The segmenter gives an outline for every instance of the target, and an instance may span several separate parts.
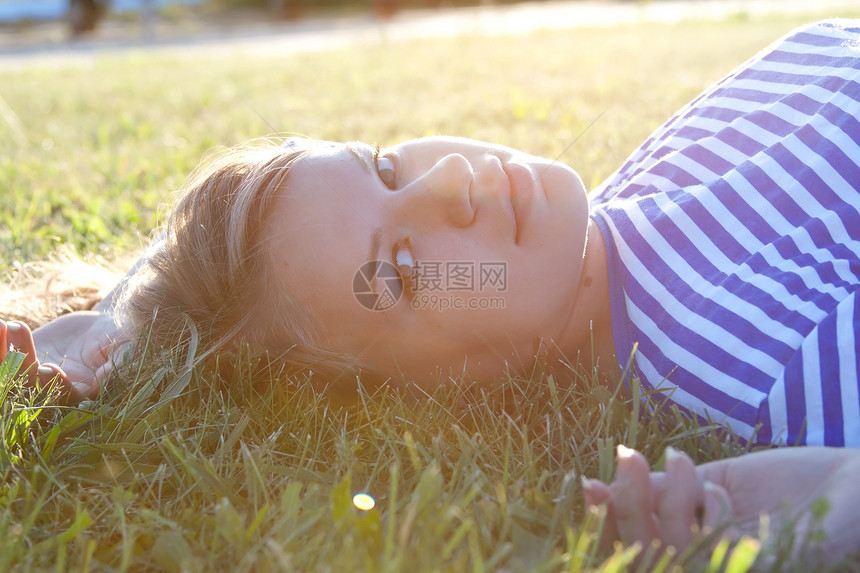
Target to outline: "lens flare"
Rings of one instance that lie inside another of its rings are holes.
[[[353,498],[353,503],[355,507],[361,510],[366,511],[373,509],[375,505],[375,501],[373,497],[365,493],[357,493]]]

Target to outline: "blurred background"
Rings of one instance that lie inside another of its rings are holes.
[[[339,22],[341,27],[384,22],[399,14],[407,13],[413,16],[424,17],[449,11],[453,8],[491,9],[496,6],[523,4],[523,0],[0,0],[0,52],[12,52],[77,42],[77,46],[117,42],[167,42],[181,38],[191,38],[209,33],[219,36],[290,30],[318,30]],[[537,0],[543,9],[568,2]],[[624,4],[650,4],[654,0],[618,0]],[[603,0],[592,1],[586,0],[577,3],[603,5],[617,3]]]
[[[220,148],[271,134],[299,134],[336,141],[360,140],[384,145],[439,132],[495,142],[574,165],[590,190],[598,186],[656,127],[708,85],[796,26],[830,16],[860,16],[860,0],[387,0],[0,0],[0,272],[66,249],[113,258],[113,251],[134,253],[159,221],[159,210],[199,161]]]
[[[392,21],[398,25],[389,27],[394,36],[451,36],[466,33],[515,33],[537,29],[555,29],[575,26],[606,25],[647,20],[664,22],[703,17],[724,17],[728,14],[784,14],[830,10],[836,16],[839,10],[860,6],[860,0],[530,0],[286,0],[0,0],[0,55],[34,50],[160,44],[204,38],[223,38],[281,33],[303,33],[363,28],[374,32]]]
[[[514,4],[523,0],[0,0],[0,25],[6,33],[30,31],[36,29],[58,31],[58,25],[65,27],[65,34],[69,39],[96,33],[100,27],[119,21],[128,25],[137,24],[144,37],[154,38],[161,19],[174,24],[184,20],[214,19],[236,19],[238,24],[255,19],[273,21],[293,21],[306,18],[370,15],[379,18],[390,18],[401,10],[432,9],[501,4]]]

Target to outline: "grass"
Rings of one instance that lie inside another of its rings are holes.
[[[674,410],[640,418],[638,400],[575,369],[562,376],[504,377],[492,391],[464,384],[417,396],[386,390],[360,392],[354,404],[336,405],[301,373],[278,375],[266,389],[253,389],[239,367],[235,380],[223,380],[164,360],[121,374],[98,401],[61,409],[49,394],[35,394],[12,375],[14,352],[0,368],[0,570],[335,571],[562,571],[635,569],[636,548],[600,549],[595,542],[596,517],[583,514],[577,475],[611,479],[615,444],[639,447],[654,464],[670,444],[701,462],[747,451],[732,435],[700,427]],[[161,205],[208,149],[276,131],[296,132],[327,139],[389,142],[432,133],[450,133],[496,141],[576,165],[589,187],[601,182],[657,126],[696,93],[800,22],[789,18],[739,19],[541,33],[515,38],[477,38],[373,44],[341,52],[247,58],[134,54],[98,57],[93,64],[0,71],[0,269],[15,273],[16,262],[45,258],[61,247],[88,254],[134,249],[154,225]],[[676,564],[684,570],[720,571],[719,554],[704,550],[681,556]],[[729,571],[744,571],[757,546],[750,540],[735,552]],[[367,492],[377,501],[374,510],[360,511],[351,502],[355,492]]]

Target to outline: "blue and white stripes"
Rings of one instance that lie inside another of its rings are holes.
[[[659,129],[592,196],[592,214],[605,236],[609,261],[614,336],[620,363],[624,363],[637,343],[636,372],[647,387],[667,389],[667,399],[693,413],[725,424],[740,435],[760,442],[822,444],[860,447],[860,397],[857,390],[860,367],[860,101],[860,22],[834,20],[805,27],[783,38],[709,89]]]

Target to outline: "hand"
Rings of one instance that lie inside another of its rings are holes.
[[[645,547],[655,539],[682,552],[693,540],[695,529],[728,527],[726,534],[733,538],[758,534],[762,512],[770,516],[771,534],[775,536],[783,526],[792,525],[800,545],[813,524],[811,508],[822,497],[829,502],[830,509],[815,527],[826,535],[818,546],[828,560],[837,561],[854,552],[860,543],[860,524],[856,518],[856,509],[860,503],[860,490],[855,485],[860,469],[860,454],[857,450],[811,447],[774,449],[709,463],[696,467],[688,456],[671,448],[666,448],[666,472],[651,472],[644,457],[633,450],[619,446],[615,481],[608,486],[597,480],[583,480],[586,506],[608,505],[604,534],[630,544],[639,541]]]
[[[76,312],[61,316],[33,332],[23,322],[0,322],[0,360],[5,358],[10,344],[26,356],[21,370],[27,372],[29,384],[45,386],[56,377],[66,402],[73,403],[97,396],[101,383],[115,365],[115,357],[119,357],[117,350],[123,342],[110,316],[101,312]]]

